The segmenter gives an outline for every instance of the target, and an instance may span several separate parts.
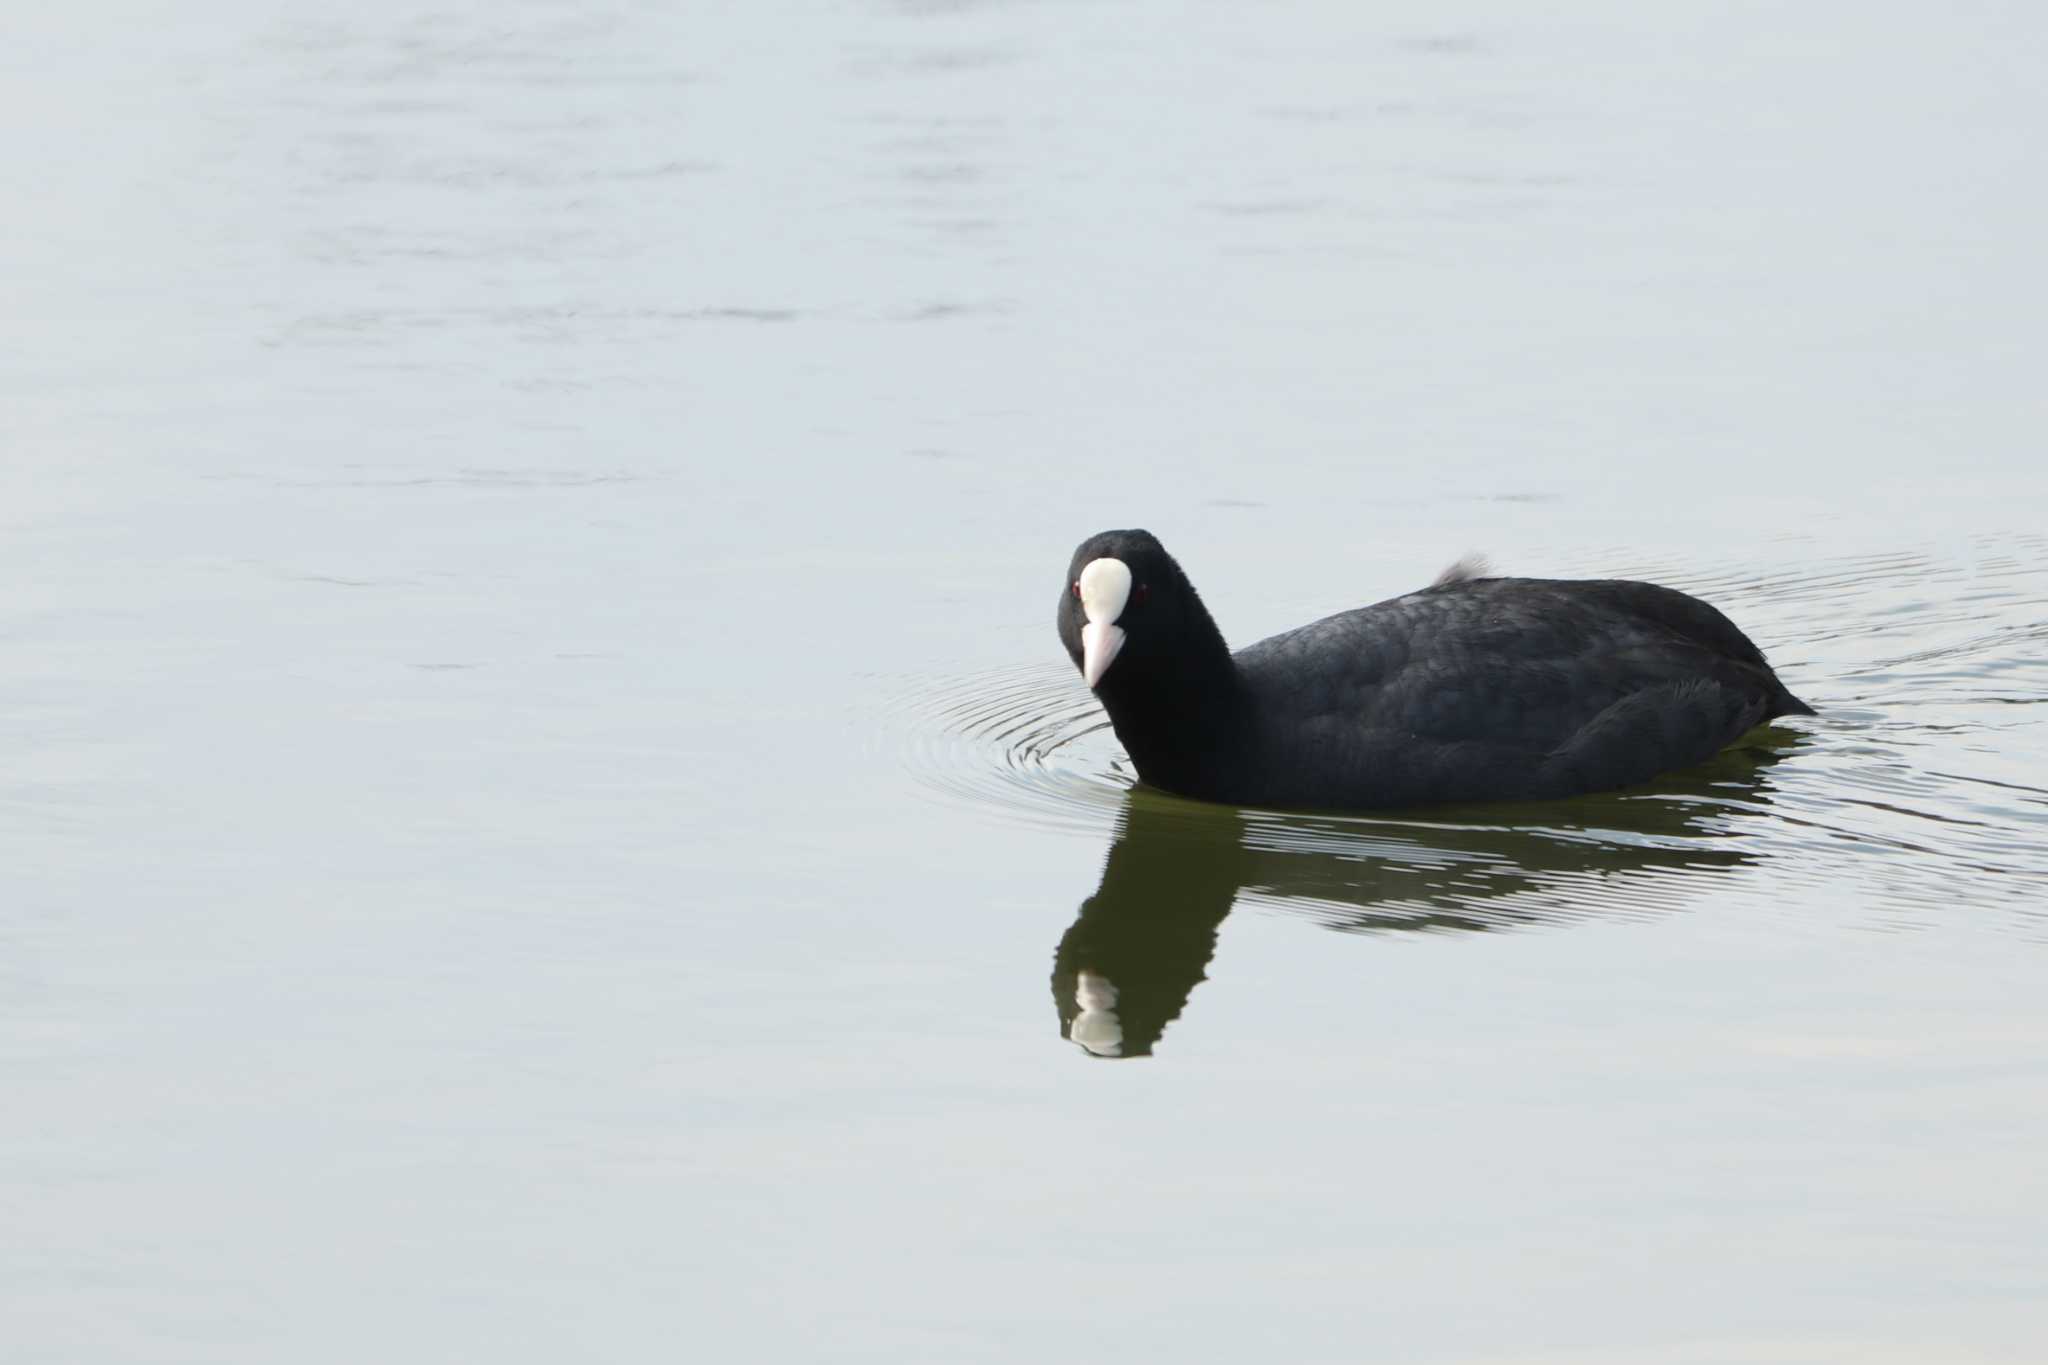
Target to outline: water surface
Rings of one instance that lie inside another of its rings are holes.
[[[11,1361],[626,1360],[665,1350],[763,1360],[2038,1361],[2048,1046],[2048,465],[2042,458],[2038,18],[1818,9],[996,3],[643,8],[56,10],[19,17],[0,62],[16,107],[0,138],[20,191],[0,230],[9,345],[0,361],[0,847],[14,873],[0,905],[0,1304]],[[1138,791],[1051,629],[1072,545],[1120,524],[1160,533],[1236,644],[1417,585],[1474,549],[1508,573],[1654,577],[1722,605],[1820,712],[1650,788],[1552,805],[1321,817],[1205,808]]]

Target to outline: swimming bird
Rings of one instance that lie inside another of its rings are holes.
[[[1706,760],[1763,721],[1815,712],[1780,682],[1757,647],[1717,608],[1674,589],[1643,582],[1489,577],[1463,563],[1417,592],[1331,616],[1232,652],[1183,570],[1149,531],[1123,530],[1095,534],[1076,549],[1060,596],[1058,634],[1146,784],[1183,796],[1231,804],[1350,810],[1450,802],[1555,798],[1627,786]]]

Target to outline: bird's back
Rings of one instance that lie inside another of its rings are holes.
[[[1764,718],[1811,711],[1780,685],[1757,647],[1716,608],[1675,590],[1637,582],[1485,578],[1449,582],[1309,624],[1238,651],[1234,661],[1254,724],[1249,745],[1220,759],[1238,787],[1232,799],[1290,804],[1380,805],[1513,796],[1552,796],[1624,785],[1707,758]]]

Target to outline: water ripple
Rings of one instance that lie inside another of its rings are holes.
[[[949,800],[961,799],[1043,827],[1098,835],[1107,825],[1133,781],[1103,713],[1065,660],[1005,668],[918,684],[894,697],[888,709],[902,757],[921,784]]]

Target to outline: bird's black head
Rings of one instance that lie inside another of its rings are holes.
[[[1144,529],[1103,532],[1084,541],[1074,553],[1062,592],[1057,622],[1061,639],[1089,687],[1105,697],[1164,669],[1177,670],[1191,652],[1201,657],[1221,650],[1221,638],[1184,573],[1156,538]]]

